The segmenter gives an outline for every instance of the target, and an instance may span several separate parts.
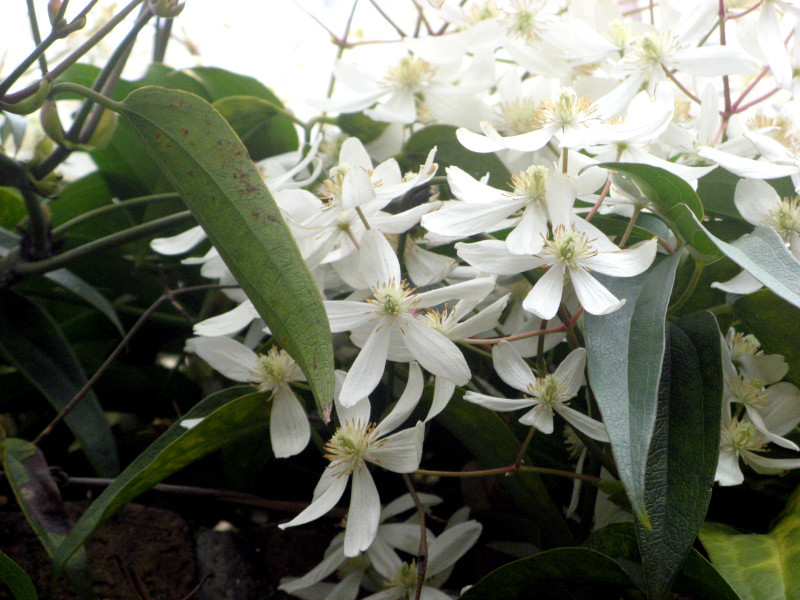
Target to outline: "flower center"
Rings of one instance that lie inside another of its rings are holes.
[[[735,401],[747,406],[751,406],[757,408],[766,408],[769,401],[765,393],[763,382],[759,378],[749,379],[740,375],[738,378],[732,381],[727,381],[728,386]]]
[[[723,427],[721,432],[720,447],[722,450],[733,451],[739,453],[743,451],[763,451],[765,444],[764,438],[760,431],[749,421],[740,422],[738,419],[734,419],[731,423]]]
[[[514,100],[506,101],[499,104],[497,108],[498,112],[498,127],[503,134],[510,135],[515,135],[529,132],[537,122],[537,114],[538,106],[533,100],[526,98],[520,98]]]
[[[325,457],[332,462],[328,467],[336,470],[337,476],[348,475],[363,465],[364,457],[370,447],[375,441],[375,423],[371,423],[359,421],[347,421],[338,428],[325,446]]]
[[[613,21],[609,25],[605,36],[621,50],[625,49],[628,45],[632,33],[630,27],[625,23],[617,21]]]
[[[775,229],[787,243],[791,234],[796,233],[800,234],[800,197],[783,199],[779,205],[771,211],[764,220],[765,224]]]
[[[449,331],[456,323],[456,316],[453,310],[449,312],[446,306],[444,309],[440,310],[432,309],[426,310],[421,319],[425,324],[431,327],[446,336]]]
[[[596,107],[588,98],[578,97],[576,92],[570,88],[562,88],[555,97],[543,100],[535,111],[534,123],[540,127],[553,124],[563,128],[564,127],[587,123],[594,120],[600,120]]]
[[[322,182],[318,191],[319,196],[329,201],[341,200],[343,182],[346,175],[352,167],[346,163],[340,163],[330,170],[328,179]]]
[[[402,594],[401,597],[410,598],[414,597],[416,590],[418,576],[417,561],[413,560],[409,563],[404,562],[395,572],[392,576],[385,581],[386,588],[396,588]]]
[[[676,37],[667,31],[659,34],[647,34],[643,36],[636,41],[634,49],[634,56],[637,62],[643,65],[652,66],[660,64],[667,57],[679,47]]]
[[[731,354],[731,358],[733,362],[737,362],[742,356],[749,355],[757,355],[760,349],[760,344],[756,338],[751,334],[746,335],[734,330],[730,330],[726,337],[726,340],[729,346]]]
[[[556,260],[564,262],[570,267],[577,267],[581,261],[596,255],[597,251],[590,245],[590,241],[584,233],[578,232],[573,229],[566,229],[563,225],[556,228],[553,234],[553,239],[545,242],[545,251],[555,256]]]
[[[420,92],[425,85],[431,81],[435,74],[435,69],[426,61],[422,59],[409,56],[404,56],[399,60],[397,64],[389,68],[383,82],[388,87],[409,90],[416,92]]]
[[[465,22],[470,25],[486,20],[499,17],[501,13],[496,3],[493,0],[489,0],[483,3],[472,5],[466,8]]]
[[[258,355],[258,362],[257,366],[251,373],[252,377],[251,381],[257,384],[260,391],[270,391],[275,389],[280,383],[287,382],[293,374],[298,365],[295,362],[288,353],[281,349],[272,347],[266,355],[262,354]]]
[[[541,204],[545,202],[545,197],[549,171],[545,166],[533,165],[523,172],[512,176],[511,183],[513,187],[513,196],[519,199],[523,199],[528,203],[537,203]]]
[[[372,288],[373,294],[373,298],[365,300],[368,302],[377,306],[383,315],[389,317],[397,317],[401,315],[409,313],[417,303],[416,295],[404,279],[399,286],[393,279],[390,282],[379,284]]]
[[[545,29],[547,23],[547,19],[545,15],[540,14],[543,2],[540,0],[511,0],[509,9],[505,10],[505,17],[503,21],[506,25],[509,33],[523,40],[528,43],[538,41]]]
[[[528,385],[528,390],[531,396],[541,402],[541,406],[545,406],[549,408],[562,403],[575,396],[567,393],[565,383],[554,377],[551,373],[543,377],[538,379],[533,383]]]

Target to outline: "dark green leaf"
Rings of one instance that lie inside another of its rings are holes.
[[[249,96],[266,100],[283,108],[283,105],[275,94],[268,88],[252,77],[231,72],[221,68],[202,66],[183,70],[179,72],[182,76],[191,78],[203,89],[203,93],[181,87],[196,94],[211,102],[224,98],[234,96]]]
[[[334,386],[332,341],[327,317],[319,292],[269,191],[233,130],[214,109],[200,98],[184,92],[152,87],[134,91],[121,106],[122,114],[140,135],[151,155],[156,158],[163,173],[180,193],[237,280],[273,333],[274,339],[292,355],[308,378],[320,411],[324,415],[332,400]]]
[[[486,468],[496,468],[514,464],[521,444],[513,433],[496,413],[482,407],[463,400],[463,392],[458,389],[446,408],[436,419],[455,436],[475,457]],[[503,477],[500,482],[516,500],[516,504],[543,525],[542,535],[549,536],[548,542],[553,545],[567,545],[573,543],[572,538],[559,509],[554,503],[538,475],[528,472],[519,472],[510,477]]]
[[[645,477],[645,504],[653,529],[638,527],[648,597],[655,600],[667,597],[673,581],[696,536],[707,510],[718,459],[722,389],[721,357],[719,330],[712,314],[704,312],[686,316],[670,326],[658,398],[658,409]]]
[[[767,535],[741,534],[732,528],[721,524],[705,523],[700,531],[700,538],[714,565],[743,600],[796,600],[800,599],[800,515],[800,487],[792,496],[777,523]]]
[[[261,393],[248,393],[252,388],[237,386],[210,396],[197,405],[134,460],[92,504],[81,517],[54,555],[56,566],[60,567],[106,521],[129,502],[183,467],[216,450],[228,442],[268,426],[268,397]],[[203,418],[201,422],[190,428],[182,427],[181,422]]]
[[[668,219],[671,225],[683,238],[692,249],[695,258],[705,263],[711,263],[723,256],[723,254],[711,238],[708,230],[703,227],[689,207],[683,204],[678,204],[671,209]]]
[[[618,470],[634,512],[645,526],[650,526],[644,500],[645,468],[657,410],[657,393],[664,353],[666,312],[679,259],[679,253],[661,261],[642,275],[632,278],[597,277],[617,298],[626,298],[626,305],[614,312],[605,316],[584,315],[588,372],[591,385],[608,431]]]
[[[733,307],[737,317],[743,321],[760,342],[766,353],[783,355],[790,368],[786,379],[800,387],[800,344],[800,310],[768,290],[762,290],[742,297],[734,302]]]
[[[47,399],[56,411],[60,411],[86,383],[85,374],[73,351],[55,322],[35,303],[23,296],[10,290],[5,290],[0,293],[0,348],[12,363]],[[97,473],[104,477],[113,477],[120,471],[115,442],[104,413],[94,394],[90,391],[64,419]]]
[[[620,593],[626,589],[636,587],[620,565],[609,557],[588,548],[570,547],[551,550],[504,565],[486,576],[460,596],[460,600],[500,600],[538,598],[547,599],[564,597],[549,592],[549,586],[556,584],[571,592],[582,593],[592,592],[592,597],[602,597],[600,594],[603,589],[612,589]]]
[[[690,548],[687,558],[675,580],[673,591],[696,600],[740,600],[739,597],[712,565],[696,549]],[[624,569],[632,571],[630,564],[637,566],[641,559],[636,533],[632,523],[615,523],[604,527],[591,535],[583,545],[617,560]]]
[[[483,177],[486,173],[490,173],[489,184],[499,188],[504,188],[510,178],[510,172],[494,154],[481,154],[472,152],[463,147],[457,139],[455,134],[456,128],[449,125],[431,125],[416,132],[408,139],[398,160],[403,168],[408,170],[417,169],[420,164],[424,164],[430,150],[435,146],[437,147],[436,160],[441,169],[440,174],[444,174],[443,169],[448,166],[457,166],[477,179]]]
[[[0,436],[2,447],[2,462],[6,477],[26,519],[50,556],[54,556],[58,547],[66,537],[71,528],[71,522],[64,506],[60,493],[42,453],[36,446],[24,440]],[[92,586],[85,552],[80,552],[73,557],[66,567],[66,574],[71,583],[75,585],[83,598],[92,598]]]
[[[4,553],[0,552],[0,578],[9,588],[13,596],[17,600],[38,600],[38,596],[31,580],[25,571]]]
[[[114,325],[121,335],[124,335],[124,330],[116,311],[109,301],[95,288],[73,273],[66,269],[59,269],[46,273],[44,276],[54,282],[81,298],[94,307],[110,320]]]
[[[215,101],[213,105],[228,122],[245,146],[252,160],[258,161],[268,157],[292,151],[298,148],[298,137],[291,119],[280,112],[274,104],[266,100],[249,96],[232,96]]]

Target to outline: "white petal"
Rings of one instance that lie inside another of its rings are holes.
[[[444,410],[452,397],[455,390],[455,384],[441,377],[435,377],[433,397],[430,409],[424,421],[428,422]]]
[[[471,376],[469,368],[460,350],[446,337],[432,328],[412,317],[403,321],[401,326],[404,336],[404,340],[409,350],[419,363],[428,371],[435,375],[443,377],[458,385],[465,385],[469,380]]]
[[[713,282],[710,287],[719,289],[727,293],[744,294],[748,294],[757,291],[763,287],[762,283],[756,279],[748,271],[743,271],[736,276],[725,282]]]
[[[494,152],[505,149],[505,146],[490,139],[484,135],[477,134],[463,127],[456,130],[456,136],[459,142],[467,149],[478,153],[487,153]]]
[[[370,201],[375,199],[375,191],[369,176],[363,168],[356,167],[349,170],[345,176],[342,185],[342,194],[341,205],[343,209],[359,207]]]
[[[734,202],[740,214],[750,223],[757,226],[763,225],[770,212],[776,208],[781,202],[779,195],[771,185],[760,179],[741,179],[736,186],[734,196]]]
[[[421,397],[424,385],[421,369],[416,362],[410,364],[409,371],[409,377],[404,391],[391,411],[381,422],[376,428],[375,435],[380,436],[385,435],[393,431],[405,421],[417,405]]]
[[[752,74],[759,65],[755,60],[748,55],[729,46],[702,46],[693,48],[688,48],[677,51],[663,61],[665,66],[669,68],[675,68],[688,74],[710,77],[734,74]]]
[[[544,242],[548,234],[547,221],[547,214],[543,208],[530,203],[523,212],[521,221],[506,238],[506,243],[509,250],[512,254],[522,255],[537,254],[544,246]]]
[[[523,301],[523,309],[544,319],[551,320],[556,314],[560,304],[563,292],[565,266],[564,262],[557,262],[543,274]]]
[[[449,275],[458,264],[458,260],[424,249],[418,244],[409,244],[406,249],[405,258],[406,267],[411,281],[418,286],[425,286],[437,283]]]
[[[499,199],[493,202],[470,203],[459,201],[446,201],[441,209],[431,212],[422,217],[421,223],[424,228],[439,235],[457,237],[464,237],[492,230],[497,224],[520,208],[525,202],[521,200]]]
[[[258,312],[254,307],[251,301],[246,300],[233,309],[227,312],[217,316],[209,318],[195,324],[193,330],[196,335],[207,337],[213,337],[233,335],[240,331],[255,319],[259,318]]]
[[[584,370],[586,363],[586,352],[585,348],[577,348],[571,352],[559,365],[553,375],[553,377],[561,381],[565,386],[565,393],[572,395],[576,394],[579,389],[583,384],[584,380]]]
[[[789,367],[782,355],[742,355],[736,360],[743,374],[751,379],[759,377],[765,386],[778,382],[788,373]]]
[[[399,285],[401,280],[400,266],[396,254],[382,233],[374,229],[370,229],[364,233],[361,239],[361,247],[359,253],[359,262],[362,273],[369,286],[372,287],[378,284],[385,284],[391,282]]]
[[[569,269],[571,280],[577,296],[586,311],[591,314],[598,315],[608,314],[618,309],[625,303],[624,299],[620,300],[612,294],[583,268],[578,267]]]
[[[508,412],[530,407],[533,402],[523,399],[509,399],[496,397],[469,391],[464,394],[464,400],[484,407],[490,410],[501,412]]]
[[[393,123],[411,124],[416,120],[417,114],[414,95],[411,91],[406,89],[393,91],[386,100],[378,105],[373,109],[364,111],[364,114],[375,120]]]
[[[413,427],[399,431],[381,439],[380,443],[369,449],[365,459],[387,470],[398,473],[409,473],[418,469],[421,458],[424,432],[424,425],[421,421]]]
[[[551,139],[557,127],[551,125],[547,125],[542,128],[523,134],[505,137],[500,135],[491,123],[485,121],[481,123],[481,128],[485,135],[494,142],[503,145],[500,147],[525,152],[532,152],[540,149]]]
[[[195,353],[208,363],[212,368],[218,371],[227,378],[240,382],[252,382],[254,378],[253,371],[258,367],[258,357],[254,352],[240,343],[228,337],[201,337],[187,339],[187,350]]]
[[[344,554],[349,557],[353,557],[366,550],[372,543],[375,537],[379,523],[380,509],[380,498],[373,479],[366,466],[362,463],[361,467],[356,467],[352,475],[351,495],[346,528],[344,546]]]
[[[779,382],[769,387],[766,392],[769,402],[769,407],[763,416],[765,424],[771,431],[780,435],[785,435],[794,429],[800,422],[800,390],[790,382]]]
[[[469,338],[493,328],[496,326],[501,315],[507,304],[510,294],[507,294],[487,307],[468,319],[454,326],[448,333],[448,338],[455,341]]]
[[[371,159],[362,142],[358,138],[352,137],[348,137],[342,144],[339,153],[339,163],[343,163],[353,167],[360,167],[366,171],[371,171],[373,166]]]
[[[727,170],[737,175],[744,177],[766,179],[780,178],[798,173],[798,167],[793,165],[782,165],[760,160],[755,160],[741,157],[709,147],[700,147],[698,151],[698,155],[713,161]]]
[[[782,88],[789,88],[792,78],[792,65],[782,35],[774,5],[772,2],[764,2],[761,7],[758,24],[758,41],[762,51],[766,57],[770,68],[778,86]]]
[[[492,357],[494,369],[503,381],[512,387],[525,393],[529,393],[529,387],[535,384],[536,378],[526,363],[511,344],[507,342],[502,342],[493,347],[492,353]]]
[[[206,239],[207,235],[201,226],[196,226],[180,234],[170,237],[158,238],[151,240],[150,247],[155,251],[164,255],[175,255],[187,252]]]
[[[468,521],[447,529],[434,540],[429,546],[429,551],[427,575],[431,577],[455,564],[477,541],[483,528],[477,521]]]
[[[740,485],[744,480],[744,476],[739,466],[738,459],[738,455],[732,451],[720,450],[717,468],[715,476],[715,480],[723,486]]]
[[[593,419],[563,404],[554,407],[554,410],[560,414],[568,423],[591,438],[601,442],[610,442],[605,425],[603,423]]]
[[[484,272],[501,275],[514,275],[537,267],[543,264],[541,260],[531,256],[511,255],[504,241],[496,240],[487,240],[474,243],[457,243],[455,247],[459,257],[471,265]]]
[[[331,331],[335,333],[352,330],[367,323],[376,316],[374,306],[363,302],[347,301],[324,301],[323,303],[329,320]]]
[[[313,584],[321,581],[338,569],[345,560],[345,557],[340,548],[327,554],[320,563],[303,576],[281,584],[278,588],[286,593],[290,593],[308,587]]]
[[[619,277],[633,277],[647,270],[654,260],[657,250],[657,239],[653,239],[627,249],[619,250],[615,252],[599,252],[594,256],[581,260],[581,264],[587,268],[604,274]]]
[[[427,308],[438,305],[448,300],[457,299],[480,301],[484,299],[495,287],[495,279],[492,277],[479,277],[471,280],[421,293],[417,295],[417,308]]]
[[[753,452],[745,451],[743,457],[747,463],[755,470],[760,473],[767,474],[779,474],[789,469],[800,468],[800,458],[784,459],[772,459],[764,457]]]
[[[345,406],[351,406],[363,398],[368,397],[377,386],[383,374],[387,357],[390,334],[390,328],[380,326],[375,328],[351,367],[343,384],[339,399],[340,403]]]
[[[544,407],[539,404],[532,409],[520,418],[519,422],[525,425],[533,427],[545,434],[551,434],[554,428],[553,421],[553,410],[549,408]]]
[[[398,515],[416,508],[414,500],[410,494],[404,494],[388,504],[382,509],[381,516],[381,521],[383,522],[390,518]],[[418,493],[417,496],[423,506],[428,507],[434,506],[439,504],[443,501],[440,497],[430,494]],[[419,531],[419,527],[415,525],[412,527]]]
[[[302,406],[292,390],[287,384],[280,384],[272,397],[272,406],[270,414],[270,440],[275,458],[284,458],[298,454],[304,450],[310,438],[310,428],[307,416]]]
[[[339,476],[329,476],[327,483],[329,484],[327,488],[314,499],[310,505],[293,519],[286,523],[279,524],[278,527],[282,529],[307,523],[316,519],[322,516],[331,510],[337,503],[344,493],[349,477]]]
[[[457,166],[451,166],[446,169],[448,184],[454,196],[465,203],[491,203],[508,196],[507,194],[482,182],[477,180]]]
[[[367,550],[367,555],[372,566],[376,571],[384,577],[388,578],[400,568],[402,561],[398,555],[387,542],[384,538],[386,525],[379,525],[377,534],[373,542]],[[417,532],[417,541],[419,538],[419,527],[414,525],[407,526]],[[394,524],[397,525],[405,525],[403,524]],[[417,552],[415,547],[414,552]]]
[[[560,226],[569,227],[572,221],[572,209],[576,195],[576,192],[571,181],[561,173],[551,172],[548,178],[545,196],[548,215],[554,229]]]

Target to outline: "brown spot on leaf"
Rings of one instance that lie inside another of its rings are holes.
[[[258,209],[251,211],[251,217],[255,220],[257,220],[261,215],[261,214],[260,210],[256,210]]]

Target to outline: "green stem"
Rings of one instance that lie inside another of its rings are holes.
[[[85,244],[56,256],[44,260],[33,262],[20,261],[12,267],[16,278],[40,275],[58,269],[86,257],[148,237],[181,224],[193,221],[194,217],[189,211],[179,213],[148,222]]]
[[[694,258],[694,269],[690,280],[687,286],[684,290],[681,295],[672,306],[669,307],[669,312],[673,313],[679,310],[691,297],[701,277],[704,267],[703,263]]]
[[[68,82],[62,82],[54,85],[49,95],[51,98],[61,93],[74,93],[84,97],[104,107],[117,113],[122,112],[123,108],[122,103],[117,102],[96,91],[79,84]]]
[[[49,220],[43,208],[41,200],[38,195],[31,189],[24,186],[21,190],[27,210],[29,228],[28,233],[31,244],[30,254],[35,257],[39,258],[49,256],[50,250]]]
[[[631,233],[641,211],[641,207],[637,205],[635,207],[626,229],[620,241],[619,245],[620,249],[624,247]]]
[[[33,0],[26,0],[28,10],[28,14],[34,41],[37,47],[34,51],[35,54],[41,45],[42,44],[42,40],[34,5]],[[39,54],[38,58],[42,77],[46,74],[48,69],[45,55],[43,49]]]
[[[164,61],[168,43],[170,39],[172,26],[174,19],[171,18],[167,19],[157,18],[156,25],[156,32],[154,36],[153,61],[159,63]]]
[[[62,235],[70,229],[87,221],[108,213],[138,205],[165,200],[169,200],[180,199],[180,195],[176,193],[163,193],[129,199],[104,206],[86,212],[68,221],[53,229],[52,234],[54,236]]]

